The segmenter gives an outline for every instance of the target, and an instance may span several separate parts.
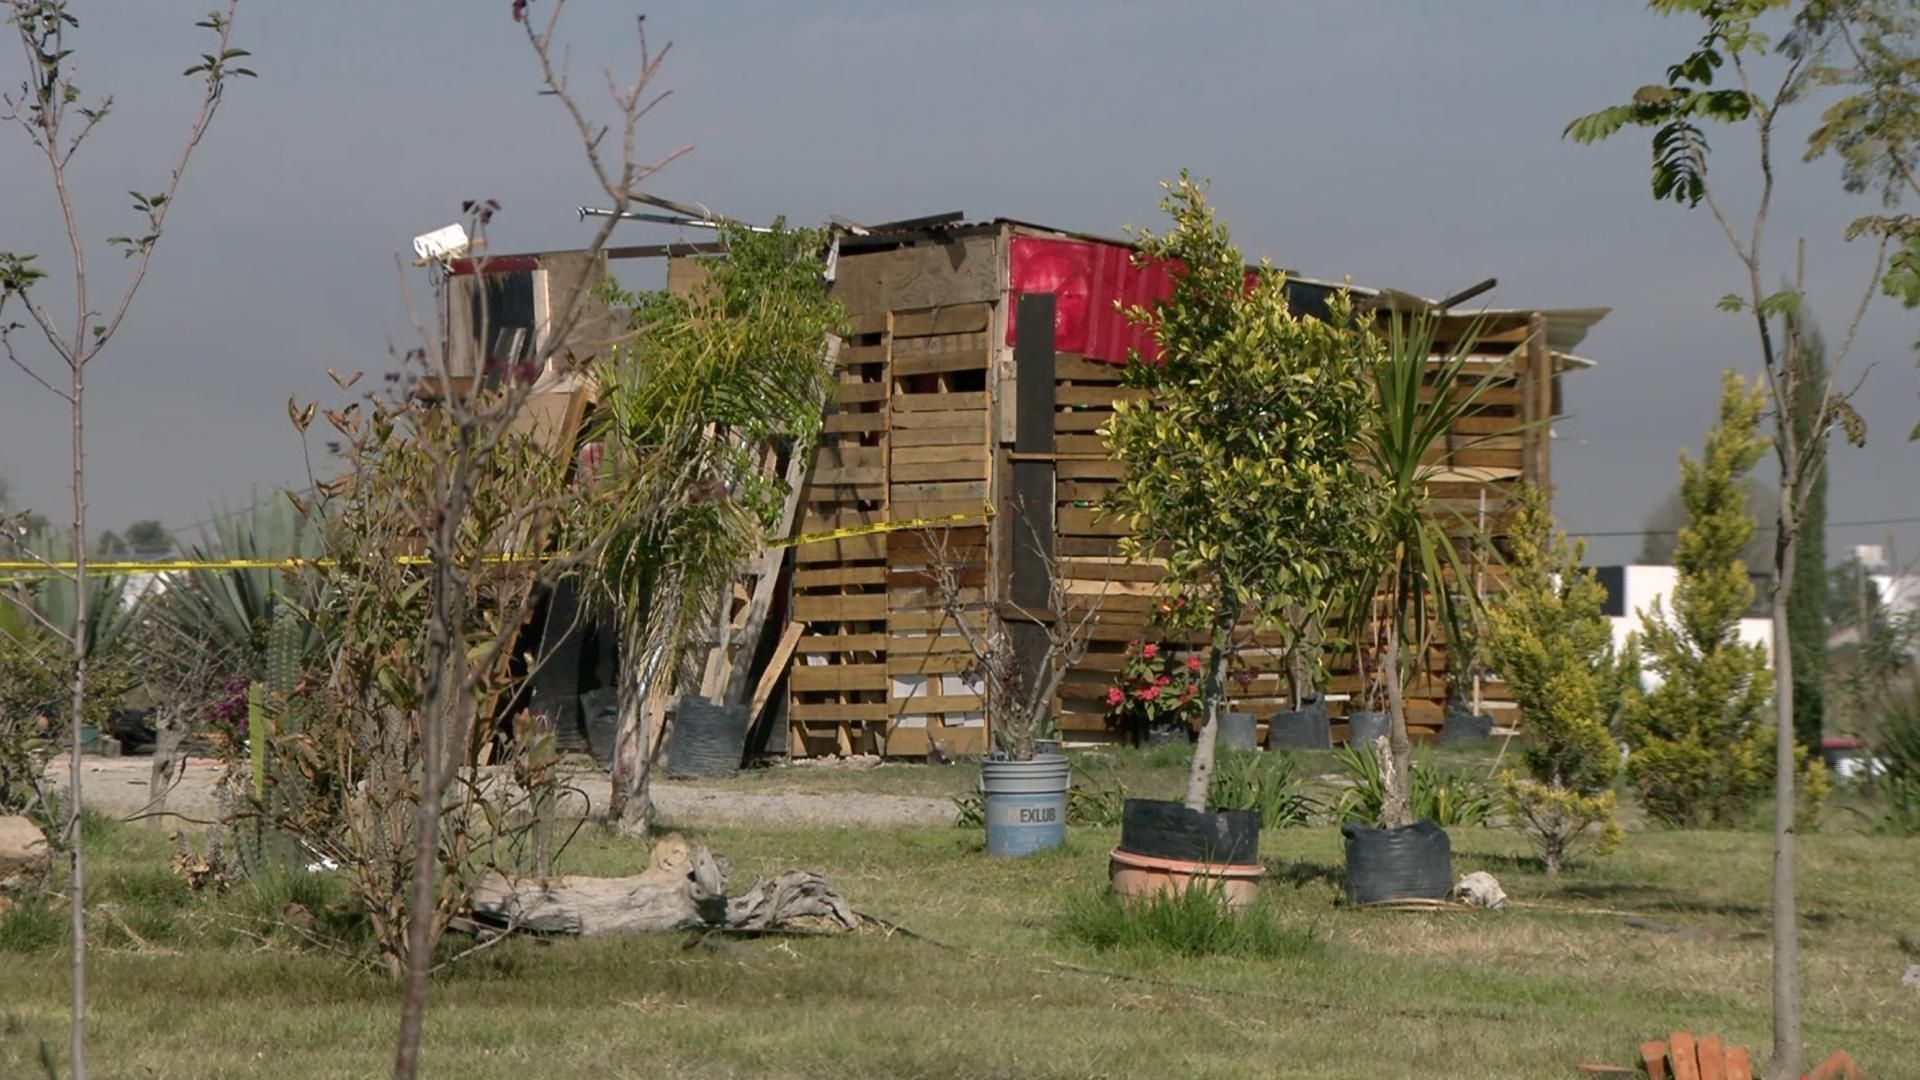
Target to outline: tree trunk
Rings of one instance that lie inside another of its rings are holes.
[[[1798,494],[1787,484],[1778,521],[1779,539],[1776,544],[1776,575],[1771,598],[1776,725],[1772,895],[1772,948],[1773,1059],[1768,1076],[1774,1080],[1793,1080],[1800,1075],[1802,1056],[1800,981],[1794,852],[1796,806],[1795,733],[1789,601],[1794,565],[1796,537],[1789,518]]]
[[[618,716],[607,819],[629,834],[644,836],[652,824],[652,807],[648,790],[650,775],[649,743],[645,721],[653,683],[672,674],[660,672],[665,660],[659,655],[649,656],[644,647],[644,627],[632,627],[622,643],[618,693]]]
[[[1214,630],[1208,674],[1204,690],[1206,718],[1195,745],[1184,806],[1196,812],[1205,812],[1208,805],[1208,794],[1214,769],[1219,713],[1223,696],[1233,616],[1228,615],[1224,627],[1217,622]],[[1222,609],[1237,613],[1237,606],[1223,602]]]
[[[1382,666],[1388,692],[1389,722],[1388,746],[1390,762],[1380,824],[1382,828],[1391,829],[1405,827],[1414,824],[1410,802],[1410,742],[1407,729],[1402,675],[1399,653],[1400,645],[1397,624],[1387,635]]]
[[[85,1042],[87,993],[85,956],[84,865],[81,824],[83,771],[80,758],[85,714],[88,606],[84,418],[84,359],[71,359],[71,411],[74,574],[75,600],[71,646],[76,665],[71,700],[68,806],[66,826],[70,863],[71,977],[70,1071],[73,1080],[86,1079]],[[84,310],[81,326],[73,340],[75,348],[84,347]],[[84,276],[80,293],[84,304]]]

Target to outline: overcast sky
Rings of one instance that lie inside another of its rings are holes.
[[[1582,148],[1559,137],[1568,118],[1619,100],[1683,53],[1696,31],[1632,5],[1539,0],[1141,3],[1085,0],[943,3],[574,0],[566,33],[584,86],[605,65],[634,70],[633,13],[644,8],[654,47],[673,42],[660,79],[673,95],[640,133],[650,153],[692,145],[651,187],[746,220],[880,220],[953,210],[1104,233],[1153,220],[1158,181],[1185,166],[1206,178],[1245,252],[1312,275],[1439,296],[1494,275],[1497,306],[1612,306],[1580,350],[1598,365],[1569,379],[1553,456],[1557,511],[1569,529],[1632,532],[1675,481],[1677,449],[1698,444],[1713,412],[1719,371],[1754,366],[1750,324],[1714,310],[1715,297],[1741,289],[1740,273],[1710,217],[1649,201],[1644,137]],[[532,59],[504,0],[331,0],[325,3],[248,2],[236,33],[262,77],[235,85],[194,165],[136,311],[90,377],[90,489],[98,528],[155,516],[176,527],[305,474],[284,403],[326,393],[325,369],[384,368],[389,341],[407,332],[392,257],[417,234],[455,219],[462,197],[497,198],[496,250],[562,247],[588,239],[572,210],[595,191],[558,103],[535,95]],[[93,240],[132,230],[125,190],[158,190],[193,107],[194,83],[178,74],[202,48],[192,24],[209,0],[75,1],[80,84],[118,96],[113,114],[76,166],[84,233]],[[1881,302],[1863,327],[1849,373],[1875,362],[1859,400],[1872,430],[1867,449],[1837,451],[1830,514],[1835,521],[1920,516],[1920,446],[1904,440],[1920,413],[1912,349],[1920,316]],[[1845,222],[1873,207],[1842,193],[1833,163],[1796,164],[1799,125],[1783,171],[1774,232],[1777,277],[1805,235],[1815,309],[1831,338],[1843,328],[1871,255],[1840,241]],[[0,368],[0,470],[20,500],[62,519],[67,470],[64,407],[10,368]],[[39,251],[51,269],[65,264],[54,198],[23,134],[0,130],[0,250]],[[1751,143],[1725,133],[1715,140],[1717,174],[1729,200],[1744,205]],[[1907,555],[1920,555],[1920,528],[1910,525],[1832,528],[1830,546],[1898,535]],[[1631,560],[1638,539],[1596,540],[1599,561]],[[669,238],[661,226],[622,226],[625,243]],[[125,264],[99,246],[92,265],[111,278]],[[19,79],[19,55],[6,49],[0,83]]]

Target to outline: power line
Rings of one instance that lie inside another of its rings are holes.
[[[1670,536],[1679,534],[1677,529],[1639,529],[1627,531],[1567,531],[1567,536],[1587,538],[1636,537],[1650,535]],[[1827,528],[1856,527],[1920,523],[1920,517],[1898,517],[1890,518],[1827,522]],[[1760,523],[1761,529],[1765,527],[1764,523]]]

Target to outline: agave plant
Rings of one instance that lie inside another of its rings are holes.
[[[1471,369],[1478,327],[1470,327],[1442,349],[1438,316],[1389,314],[1385,351],[1370,368],[1375,396],[1373,415],[1362,440],[1362,458],[1383,484],[1375,514],[1374,561],[1378,589],[1361,589],[1352,608],[1356,642],[1380,642],[1379,678],[1385,689],[1390,720],[1391,787],[1381,809],[1380,826],[1394,828],[1413,824],[1408,786],[1411,745],[1407,734],[1404,691],[1407,668],[1424,657],[1436,624],[1457,639],[1478,597],[1455,586],[1470,579],[1454,537],[1473,527],[1462,515],[1437,512],[1430,486],[1453,465],[1453,454],[1464,447],[1453,437],[1459,422],[1474,409],[1488,383]]]
[[[298,617],[298,606],[311,602],[297,573],[269,565],[243,565],[220,569],[190,570],[173,575],[150,609],[142,660],[150,675],[175,701],[215,697],[229,678],[264,679],[269,675],[269,660],[277,652],[298,662],[312,656],[322,643],[307,619]],[[219,512],[185,553],[193,561],[267,564],[292,558],[310,558],[320,553],[320,532],[284,495],[256,497],[246,510]]]
[[[129,641],[140,614],[139,597],[129,598],[126,577],[117,575],[89,575],[86,585],[87,619],[83,628],[86,655],[90,660],[118,654]],[[51,573],[35,575],[10,585],[14,601],[0,601],[0,606],[22,605],[32,616],[16,609],[14,621],[27,633],[44,633],[44,624],[69,634],[74,623],[79,590],[70,578]],[[62,533],[46,531],[29,535],[24,547],[38,558],[55,563],[72,560],[72,538]]]

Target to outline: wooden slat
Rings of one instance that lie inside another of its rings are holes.
[[[971,653],[903,653],[895,650],[891,642],[885,667],[889,675],[914,674],[957,674],[969,670],[976,663]]]
[[[887,396],[887,383],[878,381],[870,382],[843,382],[836,385],[832,394],[832,399],[843,405],[848,405],[883,401]]]
[[[1058,531],[1064,535],[1124,536],[1130,533],[1125,518],[1115,515],[1102,516],[1099,510],[1091,508],[1066,507],[1058,511]]]
[[[895,393],[889,402],[895,412],[944,412],[964,410],[984,410],[988,404],[985,391],[961,392],[940,391],[923,393]]]
[[[869,721],[884,721],[887,715],[887,705],[883,702],[831,703],[796,702],[789,703],[788,709],[789,721],[795,725],[824,722]]]
[[[798,664],[791,669],[790,685],[795,692],[822,690],[883,690],[887,688],[886,666],[882,664],[840,664],[818,665]]]
[[[1666,1043],[1661,1040],[1650,1040],[1642,1043],[1639,1049],[1643,1065],[1650,1080],[1670,1080],[1670,1074],[1666,1062]]]
[[[1669,1064],[1673,1074],[1673,1080],[1700,1080],[1694,1039],[1689,1032],[1677,1031],[1668,1035]]]
[[[796,561],[805,564],[837,563],[884,558],[887,554],[889,537],[883,533],[800,545],[794,548]]]
[[[1062,353],[1056,356],[1056,379],[1080,382],[1120,382],[1124,369],[1119,365],[1087,360],[1078,354]]]
[[[881,431],[884,419],[883,414],[875,412],[871,413],[854,413],[841,411],[833,413],[825,418],[821,429],[823,434],[872,433]]]
[[[813,466],[816,470],[843,467],[886,467],[887,453],[884,447],[870,447],[835,443],[818,447],[814,453]]]
[[[1725,1050],[1721,1038],[1716,1035],[1707,1035],[1697,1039],[1696,1050],[1700,1080],[1726,1080],[1725,1059]]]
[[[847,596],[796,596],[793,601],[794,618],[808,622],[873,621],[885,620],[888,614],[885,594]]]
[[[876,502],[884,499],[887,493],[886,486],[882,482],[863,485],[853,484],[813,484],[808,487],[806,501],[810,504],[853,504],[863,502]]]
[[[1110,387],[1062,386],[1056,388],[1056,403],[1061,406],[1072,406],[1083,405],[1109,407],[1116,401],[1131,401],[1142,400],[1147,397],[1146,391],[1136,388],[1116,386]]]
[[[953,354],[974,354],[983,357],[978,366],[985,366],[985,356],[990,352],[992,345],[985,332],[909,337],[896,334],[891,341],[891,359],[897,363],[900,359]]]
[[[987,433],[983,421],[977,421],[977,426],[896,429],[889,434],[889,442],[895,448],[913,448],[967,446],[983,447],[986,443]]]
[[[993,306],[987,303],[974,303],[916,311],[896,311],[893,315],[892,334],[897,339],[911,337],[979,332],[987,329]]]
[[[969,430],[978,441],[985,443],[987,412],[983,409],[957,409],[946,411],[893,413],[891,419],[891,426],[895,431],[940,428]]]
[[[954,695],[932,695],[925,693],[919,693],[912,696],[890,699],[887,706],[889,714],[895,717],[905,715],[912,716],[979,712],[984,710],[984,701],[978,694]]]
[[[842,368],[856,367],[884,363],[887,358],[886,345],[857,345],[844,348],[838,359],[838,365]]]
[[[953,481],[926,483],[892,484],[889,490],[890,498],[897,503],[922,503],[932,501],[968,501],[976,510],[986,497],[986,481]]]
[[[879,652],[885,651],[888,643],[887,634],[880,632],[847,634],[807,634],[802,637],[796,647],[796,651],[803,654],[818,653],[832,654],[836,653]]]
[[[985,481],[988,469],[988,461],[984,446],[979,453],[948,453],[943,460],[916,462],[901,462],[897,457],[891,469],[891,479],[897,484],[936,481],[970,480]]]
[[[984,349],[959,352],[935,353],[913,356],[896,356],[891,363],[891,370],[895,377],[983,369],[987,366],[989,353]]]
[[[794,588],[801,590],[825,587],[864,584],[885,584],[888,569],[884,566],[842,566],[829,569],[795,571],[793,579]]]
[[[1753,1080],[1752,1068],[1748,1050],[1742,1046],[1728,1046],[1725,1051],[1724,1059],[1727,1080]]]

